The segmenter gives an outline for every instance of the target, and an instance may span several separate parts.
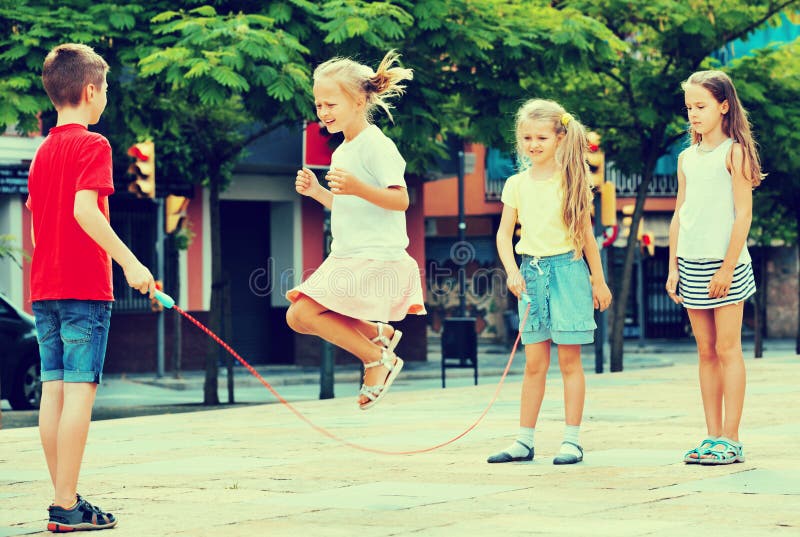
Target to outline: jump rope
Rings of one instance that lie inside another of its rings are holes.
[[[272,385],[263,378],[253,367],[232,348],[212,331],[192,316],[175,304],[174,298],[156,289],[154,297],[167,309],[174,309],[211,338],[235,358],[282,404],[299,418],[319,433],[346,446],[362,451],[385,455],[410,455],[430,452],[453,443],[462,438],[477,427],[495,403],[513,362],[520,339],[521,332],[517,337],[512,348],[508,361],[493,395],[487,406],[474,422],[462,432],[448,440],[430,447],[418,449],[401,451],[391,451],[374,448],[354,443],[340,437],[326,429],[316,424],[296,408],[277,392]],[[529,302],[521,324],[525,324],[530,308]]]

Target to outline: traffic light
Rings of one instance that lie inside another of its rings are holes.
[[[605,160],[604,152],[600,149],[600,142],[601,138],[598,133],[592,131],[587,134],[587,138],[589,143],[587,155],[587,162],[589,166],[590,176],[593,186],[600,187],[604,182]]]
[[[644,255],[645,250],[649,256],[653,258],[655,251],[654,237],[652,232],[645,232],[641,234],[640,241],[640,246]]]
[[[186,215],[186,211],[189,203],[189,199],[183,196],[173,195],[169,194],[165,200],[165,233],[170,234],[181,228]]]
[[[155,160],[154,143],[149,140],[144,142],[136,143],[128,149],[128,155],[134,157],[135,160],[128,169],[128,173],[134,176],[134,180],[129,183],[128,190],[140,198],[146,198],[153,199],[155,195]]]
[[[616,226],[617,222],[616,195],[616,187],[614,183],[608,182],[603,182],[600,188],[601,202],[601,222],[604,227]]]

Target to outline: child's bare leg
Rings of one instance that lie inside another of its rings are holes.
[[[526,362],[522,385],[520,410],[519,431],[514,441],[504,450],[489,457],[486,461],[491,463],[504,462],[510,462],[518,460],[531,460],[533,455],[535,438],[535,427],[545,391],[546,376],[550,363],[550,357],[551,339],[542,342],[525,345]]]
[[[63,381],[59,380],[42,382],[42,392],[38,420],[40,436],[48,468],[54,488],[56,484],[57,458],[57,449],[58,429],[63,407]]]
[[[538,343],[525,345],[526,362],[524,372],[521,394],[520,417],[520,427],[535,428],[545,392],[546,375],[550,364],[550,358],[551,340]]]
[[[577,426],[581,424],[585,398],[585,378],[581,360],[581,345],[572,345],[558,344],[558,358],[564,386],[565,420],[567,425]]]
[[[721,367],[722,387],[724,410],[724,419],[722,429],[722,436],[735,441],[739,440],[739,426],[742,414],[746,384],[746,373],[741,345],[741,331],[743,311],[743,302],[715,308],[716,340],[716,351]]]
[[[723,388],[721,364],[716,351],[716,326],[713,310],[687,309],[693,331],[697,344],[700,387],[708,435],[715,438],[722,434],[722,402]]]
[[[380,360],[383,348],[375,344],[360,331],[359,327],[363,328],[363,321],[357,320],[326,309],[316,301],[304,296],[292,304],[287,314],[287,321],[290,327],[297,332],[316,335],[356,356],[365,363]],[[368,385],[381,384],[387,374],[386,368],[381,367],[365,369],[364,383]],[[362,395],[360,403],[368,401],[366,397]]]
[[[564,388],[565,424],[563,440],[558,453],[554,459],[554,464],[572,464],[582,460],[583,453],[579,447],[580,443],[579,434],[585,399],[585,377],[581,360],[581,346],[577,344],[558,344],[558,357]]]
[[[381,335],[378,332],[377,323],[363,320],[353,319],[356,324],[356,329],[369,339],[382,335],[391,340],[392,337],[395,331],[393,327],[386,323],[382,323],[383,327]]]
[[[68,508],[72,506],[76,499],[77,483],[91,419],[91,414],[97,388],[97,384],[90,382],[69,383],[64,383],[63,392],[64,404],[58,429],[57,438],[57,458],[55,504]]]

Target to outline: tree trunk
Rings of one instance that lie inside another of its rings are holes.
[[[644,208],[648,187],[653,174],[654,167],[657,156],[648,156],[641,182],[637,189],[637,195],[624,257],[624,263],[618,286],[618,295],[613,297],[614,311],[611,336],[610,372],[621,372],[623,368],[624,329],[627,305],[631,287],[636,250],[639,246],[637,235]]]
[[[796,354],[800,356],[800,271],[798,271],[799,276],[798,279],[798,317],[797,315],[798,323],[796,335]],[[796,197],[795,201],[797,233],[798,262],[800,263],[800,206],[798,206],[799,199]]]
[[[223,322],[225,337],[229,342],[233,335],[231,300],[231,279],[226,272],[224,277],[223,308]],[[225,352],[225,357],[227,381],[228,403],[235,404],[234,391],[234,357],[229,352]]]
[[[209,317],[209,329],[216,334],[220,334],[222,303],[222,272],[220,222],[220,185],[222,180],[218,172],[209,180],[209,224],[211,236],[211,299]],[[204,405],[219,405],[218,388],[218,344],[209,338],[206,356],[206,373],[204,387]]]

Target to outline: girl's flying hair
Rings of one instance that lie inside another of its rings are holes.
[[[740,144],[743,150],[742,157],[742,170],[745,177],[752,183],[753,187],[757,187],[765,175],[762,171],[756,145],[746,111],[738,97],[736,90],[730,77],[723,71],[709,70],[693,73],[682,85],[683,90],[688,85],[698,85],[709,91],[717,102],[721,103],[728,101],[729,111],[722,117],[722,130],[724,134]],[[698,133],[690,126],[690,132],[692,143],[700,143],[702,135]]]
[[[560,140],[556,152],[556,160],[562,171],[562,188],[564,195],[562,210],[563,220],[568,229],[575,251],[576,258],[580,256],[586,241],[595,239],[585,236],[586,219],[590,217],[592,198],[591,186],[586,158],[588,143],[584,127],[558,103],[549,100],[535,99],[525,102],[518,112],[516,120],[517,152],[522,171],[531,167],[531,161],[522,148],[520,133],[523,122],[545,120],[552,123],[555,134]]]
[[[372,118],[372,113],[376,107],[380,107],[388,115],[389,119],[393,120],[390,110],[391,106],[387,100],[404,94],[405,87],[400,82],[413,79],[413,70],[392,65],[399,59],[399,54],[391,49],[384,57],[375,72],[370,67],[356,62],[348,58],[333,58],[319,65],[314,71],[313,79],[332,78],[338,82],[346,94],[355,100],[360,95],[366,96],[366,111],[368,119]]]

